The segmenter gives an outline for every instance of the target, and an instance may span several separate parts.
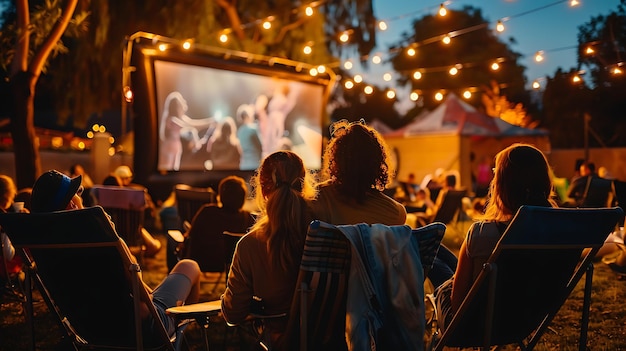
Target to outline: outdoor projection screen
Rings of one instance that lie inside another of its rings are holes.
[[[157,171],[162,172],[178,171],[255,170],[263,157],[279,149],[290,149],[302,158],[306,167],[310,169],[319,169],[321,165],[322,135],[321,131],[326,85],[297,79],[287,75],[272,75],[270,70],[241,70],[178,62],[154,58],[153,65],[156,112],[157,151]]]

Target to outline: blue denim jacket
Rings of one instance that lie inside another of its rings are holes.
[[[424,322],[424,311],[423,270],[420,259],[417,240],[413,237],[409,226],[395,226],[358,224],[354,225],[337,226],[352,243],[352,257],[350,278],[348,290],[346,325],[346,336],[349,350],[374,350],[378,349],[423,350]]]

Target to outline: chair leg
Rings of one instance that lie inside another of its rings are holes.
[[[591,301],[591,293],[593,274],[594,270],[593,263],[590,263],[587,268],[585,275],[585,281],[584,296],[582,312],[580,332],[579,343],[579,351],[585,351],[587,348],[587,338],[589,318],[589,313]]]

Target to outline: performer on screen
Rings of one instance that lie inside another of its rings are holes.
[[[174,91],[169,94],[165,100],[159,131],[160,144],[158,169],[163,170],[179,170],[183,151],[182,137],[190,135],[192,140],[190,141],[192,151],[198,151],[209,138],[199,138],[198,128],[211,128],[215,122],[213,117],[198,119],[192,118],[186,115],[188,108],[187,103],[180,92]]]

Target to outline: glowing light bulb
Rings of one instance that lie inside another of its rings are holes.
[[[219,38],[220,42],[222,43],[226,43],[228,40],[228,35],[226,34],[221,34]]]
[[[443,94],[441,92],[437,92],[435,95],[435,99],[438,101],[442,101],[443,99]]]
[[[390,99],[391,99],[395,98],[396,95],[394,90],[388,90],[386,94],[387,98]]]
[[[311,68],[309,72],[310,75],[313,76],[317,76],[318,72],[316,68]]]
[[[353,78],[356,83],[361,83],[363,81],[363,77],[360,75],[358,74],[353,77],[355,78]]]
[[[447,15],[447,11],[443,3],[440,6],[439,11],[438,9],[438,14],[442,17],[446,16]]]
[[[372,63],[376,64],[380,64],[382,61],[382,59],[380,55],[377,54],[372,57]]]
[[[411,57],[415,56],[416,54],[416,50],[414,48],[411,48],[407,49],[407,55]]]
[[[619,67],[615,67],[612,71],[613,74],[615,75],[619,75],[623,73],[623,72]]]
[[[381,20],[381,21],[378,22],[378,26],[381,31],[384,31],[388,29],[388,26],[386,22]]]
[[[442,42],[447,45],[450,44],[451,40],[451,38],[447,35],[443,37]]]
[[[311,54],[312,52],[312,47],[309,45],[305,45],[303,49],[303,53],[307,55]]]
[[[467,90],[463,92],[463,96],[466,100],[467,99],[471,98],[472,94],[469,90]]]
[[[307,6],[305,9],[305,15],[310,17],[311,16],[313,15],[313,8],[311,6]]]
[[[532,88],[537,90],[537,89],[541,88],[541,87],[540,83],[536,80],[534,82],[533,80],[532,87]]]
[[[344,69],[349,70],[353,68],[353,63],[349,60],[345,62],[344,63]]]
[[[160,51],[165,51],[167,48],[168,47],[164,44],[159,44],[158,48],[159,48]]]
[[[505,29],[503,22],[500,20],[498,20],[496,26],[496,31],[500,33],[504,31]]]
[[[571,0],[570,2],[570,6],[573,7],[577,6],[581,3],[577,0]]]
[[[595,53],[595,50],[590,46],[586,48],[585,53],[585,54],[590,55],[591,55]]]
[[[384,73],[383,78],[383,80],[387,81],[391,81],[392,77],[392,74],[390,73]]]
[[[368,85],[364,89],[364,93],[368,95],[372,94],[373,92],[373,87]]]
[[[417,101],[419,98],[419,94],[416,92],[412,92],[410,95],[410,99],[413,101]]]
[[[574,75],[572,78],[572,82],[575,83],[580,83],[582,80],[579,75]]]
[[[262,25],[265,30],[266,28],[266,30],[271,28],[272,24],[271,26],[271,22],[267,21],[264,21]]]
[[[422,77],[422,73],[419,71],[415,71],[413,74],[413,78],[416,80],[420,80]]]
[[[350,38],[348,32],[343,32],[340,36],[339,38],[342,43],[346,43],[349,39]]]
[[[451,69],[450,67],[449,74],[453,76],[457,74],[458,73],[458,69],[456,67],[452,67]]]
[[[319,65],[317,68],[318,73],[322,74],[326,72],[326,67],[323,65]]]
[[[344,83],[344,87],[347,89],[352,89],[354,87],[354,83],[351,81],[349,80]]]
[[[493,62],[495,63],[492,63],[491,68],[493,71],[497,71],[500,67],[498,63],[497,62]]]
[[[189,41],[185,41],[182,46],[184,48],[182,49],[189,50],[191,47],[191,42]]]
[[[99,129],[99,124],[95,124],[92,126],[92,130],[95,132],[97,132]]]
[[[544,59],[544,52],[542,51],[538,51],[535,55],[535,61],[538,62],[542,62]]]

